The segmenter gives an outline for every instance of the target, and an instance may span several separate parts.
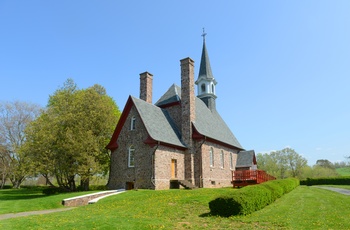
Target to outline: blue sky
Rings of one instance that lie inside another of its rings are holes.
[[[174,83],[180,86],[180,59],[190,57],[195,60],[195,77],[197,78],[202,46],[202,27],[207,31],[206,43],[213,73],[217,81],[217,109],[245,149],[253,149],[258,153],[291,147],[308,160],[309,165],[315,164],[318,159],[327,159],[333,162],[345,160],[344,156],[350,155],[350,88],[350,1],[313,0],[217,1],[160,1],[95,1],[64,1],[16,1],[2,0],[0,4],[0,101],[21,100],[45,106],[49,96],[65,82],[67,78],[72,78],[80,88],[86,88],[96,83],[102,85],[122,110],[129,95],[139,96],[139,74],[147,70],[154,75],[153,96],[154,103]]]

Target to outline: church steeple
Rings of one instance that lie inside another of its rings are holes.
[[[210,110],[215,110],[215,100],[217,97],[215,93],[215,88],[217,83],[212,73],[208,54],[206,46],[205,39],[206,34],[203,28],[203,44],[201,60],[199,73],[197,81],[195,83],[197,86],[198,97],[203,100]]]

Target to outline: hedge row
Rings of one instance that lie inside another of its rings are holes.
[[[350,185],[350,177],[346,176],[348,177],[339,177],[321,178],[308,178],[305,180],[300,181],[300,185],[306,185],[310,186],[315,185]]]
[[[242,188],[238,190],[234,190],[231,194],[219,197],[209,202],[209,207],[212,215],[217,215],[226,217],[234,215],[247,215],[261,209],[275,201],[276,199],[289,192],[295,188],[299,185],[299,179],[289,178],[288,179],[278,180],[269,181],[258,185],[247,186]]]

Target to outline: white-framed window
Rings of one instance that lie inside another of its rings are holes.
[[[136,121],[136,117],[134,115],[131,119],[130,126],[130,130],[135,130]]]
[[[233,160],[233,154],[234,153],[230,152],[230,169],[234,169]]]
[[[134,156],[135,150],[133,146],[130,146],[128,150],[128,167],[134,167],[135,165],[135,154]]]
[[[213,148],[210,148],[209,154],[210,160],[210,167],[214,167],[214,152]]]
[[[221,168],[224,168],[224,152],[225,151],[221,150],[220,157]]]
[[[214,84],[210,85],[212,86],[212,93],[215,94],[215,91]]]

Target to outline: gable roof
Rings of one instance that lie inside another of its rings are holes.
[[[122,127],[123,126],[133,104],[134,105],[139,114],[149,136],[145,143],[154,144],[159,142],[181,148],[187,148],[181,140],[181,132],[176,127],[174,122],[165,108],[174,104],[177,104],[181,102],[181,88],[174,83],[161,98],[153,105],[135,97],[131,96],[129,98],[124,109],[115,131],[110,142],[107,146],[108,149],[114,149],[118,147],[116,142]],[[205,138],[233,147],[243,150],[243,148],[238,141],[227,125],[216,110],[211,111],[202,100],[197,97],[195,99],[195,107],[196,117],[195,122],[193,122],[194,131],[193,136],[195,138]]]
[[[247,151],[240,151],[238,154],[237,160],[236,167],[246,167],[250,166],[255,165],[257,164],[255,155],[255,151],[254,150],[251,150]]]
[[[239,149],[243,149],[240,144],[227,125],[216,110],[211,111],[205,104],[202,100],[197,97],[195,99],[195,106],[196,118],[193,124],[194,128],[198,132],[197,136],[206,137],[210,138],[219,142],[221,142]],[[181,103],[181,87],[173,84],[161,98],[157,101],[155,105],[162,107],[167,107],[175,103]]]
[[[167,111],[156,106],[146,102],[142,100],[131,96],[131,98],[142,120],[149,135],[153,140],[181,147],[186,147],[181,141],[181,136],[179,132],[176,128],[176,126],[174,122],[169,115]]]
[[[160,142],[176,147],[183,148],[187,147],[181,142],[181,138],[180,134],[176,128],[174,123],[170,117],[167,111],[156,106],[139,99],[132,96],[129,96],[125,106],[118,123],[116,127],[112,137],[109,143],[106,147],[111,150],[118,148],[117,140],[132,107],[134,106],[139,114],[149,136],[144,142],[150,144],[155,144]]]

